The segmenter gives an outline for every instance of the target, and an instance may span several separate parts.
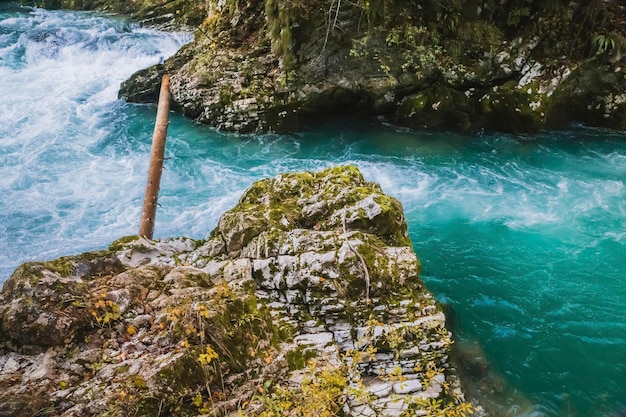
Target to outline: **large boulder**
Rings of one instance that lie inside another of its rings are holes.
[[[609,128],[619,130],[626,130],[626,73],[623,62],[612,62],[608,60],[594,59],[582,65],[573,72],[555,93],[550,103],[548,125],[555,127],[561,127],[569,123],[573,120],[589,125]]]
[[[223,214],[208,241],[181,238],[153,241],[138,237],[121,238],[104,251],[20,266],[5,284],[0,296],[0,416],[56,415],[61,416],[108,415],[126,416],[187,415],[301,415],[393,416],[445,412],[468,415],[473,407],[464,399],[454,367],[449,362],[451,335],[445,326],[445,315],[419,279],[420,263],[412,249],[400,202],[383,193],[379,185],[365,181],[356,168],[347,166],[316,172],[284,174],[252,184],[234,208]]]

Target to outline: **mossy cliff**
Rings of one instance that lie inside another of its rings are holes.
[[[148,25],[194,28],[194,40],[162,64],[140,71],[122,85],[121,96],[135,102],[156,102],[162,73],[169,72],[172,77],[172,98],[180,110],[196,121],[239,132],[300,129],[315,120],[343,115],[380,115],[395,123],[418,128],[451,128],[467,131],[494,129],[515,132],[534,132],[544,127],[562,127],[574,122],[626,130],[626,111],[622,97],[626,92],[626,78],[622,53],[626,45],[626,6],[617,1],[595,0],[585,2],[554,0],[535,2],[528,0],[447,0],[418,3],[406,0],[308,0],[138,0],[130,2],[115,0],[34,0],[23,2],[51,7],[92,8],[125,13]]]
[[[382,192],[377,184],[366,182],[356,168],[348,166],[313,172],[286,174],[252,184],[234,208],[224,214],[206,242],[182,238],[153,241],[137,237],[121,238],[106,250],[20,266],[6,282],[0,296],[0,416],[176,416],[221,415],[241,416],[332,415],[359,416],[470,415],[477,408],[466,402],[449,359],[451,335],[445,326],[445,316],[419,279],[420,264],[411,246],[400,203]]]

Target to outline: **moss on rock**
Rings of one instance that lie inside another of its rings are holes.
[[[620,130],[626,130],[626,72],[621,63],[613,63],[597,58],[577,68],[557,89],[549,105],[548,118],[548,125],[552,127],[562,127],[567,126],[573,121],[578,121],[591,126],[597,126]]]
[[[272,233],[276,231],[300,228],[313,228],[320,231],[344,228],[348,230],[361,230],[378,235],[392,245],[403,246],[410,245],[402,208],[399,201],[384,194],[378,185],[366,182],[358,170],[351,166],[330,168],[316,173],[307,172],[303,173],[283,174],[273,179],[259,181],[246,190],[238,205],[221,216],[216,230],[211,233],[222,235],[229,253],[237,253],[263,232]]]
[[[398,108],[396,119],[400,124],[418,128],[436,129],[453,128],[466,131],[476,127],[475,104],[463,92],[444,85],[435,85],[403,99]]]
[[[437,409],[466,410],[454,371],[447,362],[451,340],[443,315],[419,278],[420,264],[411,247],[400,202],[383,193],[379,185],[366,181],[356,167],[346,166],[311,172],[284,174],[252,184],[235,207],[225,214],[207,242],[181,238],[154,241],[139,237],[121,238],[104,251],[22,265],[5,284],[0,297],[0,413],[8,416],[37,415],[46,412],[65,417],[88,415],[142,416],[161,415],[268,415],[262,409],[283,415],[315,412],[351,415],[389,415],[392,397],[395,409],[425,411],[437,404]],[[400,377],[428,382],[407,390],[393,384]],[[374,380],[384,381],[391,388],[380,394]],[[432,400],[428,406],[415,403],[422,398]]]
[[[170,72],[173,104],[188,117],[224,130],[241,132],[298,130],[317,120],[342,115],[378,115],[410,127],[474,131],[487,128],[532,134],[546,125],[559,127],[575,121],[618,129],[626,129],[621,74],[624,6],[616,2],[597,2],[590,4],[560,1],[545,3],[522,0],[504,0],[498,4],[475,0],[417,5],[409,0],[336,2],[331,0],[281,2],[274,0],[135,0],[23,0],[28,4],[79,9],[95,9],[127,14],[146,24],[166,28],[194,28],[194,40],[165,62],[140,71],[121,85],[120,96],[131,102],[156,102],[161,76]],[[560,88],[567,72],[579,67],[580,71]],[[604,48],[588,40],[605,38]],[[528,93],[529,82],[539,85]],[[561,91],[552,98],[554,88]]]
[[[546,102],[550,98],[544,93],[540,93],[537,84],[521,85],[515,81],[511,81],[487,91],[481,98],[481,104],[482,116],[484,120],[483,125],[498,130],[508,132],[514,132],[536,133],[545,126]]]
[[[93,318],[87,308],[90,302],[89,289],[93,284],[96,277],[115,275],[123,271],[122,264],[107,251],[87,253],[72,257],[63,257],[53,261],[37,263],[28,263],[19,267],[5,283],[0,296],[0,301],[7,305],[0,319],[0,328],[4,336],[19,346],[47,347],[61,345],[72,342],[76,338],[82,336]]]

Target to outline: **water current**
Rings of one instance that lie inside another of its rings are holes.
[[[497,394],[488,398],[504,416],[602,416],[623,414],[626,392],[626,134],[577,127],[526,138],[492,133],[470,136],[402,130],[371,120],[322,125],[298,134],[234,135],[217,132],[172,114],[155,236],[206,237],[222,212],[233,206],[244,189],[255,180],[287,171],[315,170],[342,163],[356,164],[366,176],[403,202],[414,246],[423,263],[423,279],[440,300],[448,305],[459,345],[470,355],[487,357],[491,371],[473,382],[476,389]],[[0,2],[0,273],[3,282],[20,263],[104,248],[118,237],[137,233],[156,107],[129,104],[117,99],[118,85],[135,71],[165,59],[191,38],[189,34],[160,32],[139,27],[115,16],[24,8]]]

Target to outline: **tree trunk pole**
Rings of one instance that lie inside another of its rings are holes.
[[[158,202],[158,195],[163,165],[168,124],[170,101],[170,79],[168,74],[163,76],[159,97],[155,127],[153,137],[148,175],[148,180],[143,205],[142,215],[138,234],[152,240],[156,213]]]

